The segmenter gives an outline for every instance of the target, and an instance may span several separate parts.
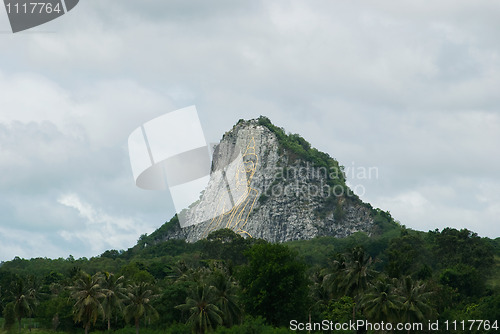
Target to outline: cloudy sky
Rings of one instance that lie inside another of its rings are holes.
[[[375,166],[379,173],[368,180],[350,172],[349,182],[367,202],[388,211],[405,226],[425,231],[448,226],[471,229],[483,236],[500,237],[500,92],[500,39],[499,2],[491,1],[282,1],[84,0],[69,13],[49,23],[12,35],[4,7],[0,13],[0,260],[22,257],[92,257],[110,248],[125,249],[134,245],[140,234],[152,232],[175,213],[169,193],[141,190],[134,185],[127,149],[128,135],[142,123],[175,109],[196,104],[207,141],[215,142],[239,120],[265,115],[288,131],[301,134],[316,147],[332,155],[351,171]]]

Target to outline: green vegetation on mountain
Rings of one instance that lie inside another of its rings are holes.
[[[286,134],[285,130],[273,124],[270,119],[264,116],[260,116],[258,119],[258,124],[266,127],[273,133],[275,134],[282,148],[286,150],[288,154],[293,154],[295,159],[301,159],[305,161],[314,162],[317,167],[328,167],[328,163],[330,159],[334,166],[336,161],[327,154],[319,151],[316,149],[311,147],[310,143],[298,134]]]
[[[389,212],[374,208],[353,195],[327,197],[315,214],[321,219],[333,213],[336,223],[345,216],[344,205],[355,204],[372,217],[374,229],[370,235],[358,231],[346,238],[325,237],[275,244],[259,239],[245,238],[229,229],[214,230],[207,238],[193,243],[168,237],[181,229],[177,215],[149,235],[141,235],[135,246],[126,250],[108,250],[96,257],[76,259],[72,256],[56,259],[39,258],[29,259],[16,258],[0,264],[0,332],[36,332],[40,334],[62,332],[114,332],[118,334],[189,333],[289,333],[292,319],[300,323],[330,321],[335,325],[363,319],[372,323],[423,323],[424,330],[406,330],[407,333],[436,333],[427,328],[428,321],[438,321],[442,324],[473,320],[486,320],[489,327],[447,331],[442,327],[438,333],[498,333],[500,314],[500,239],[482,238],[469,230],[448,228],[426,232],[413,231],[396,222]],[[256,121],[276,135],[284,164],[305,164],[328,168],[328,185],[348,190],[343,169],[334,158],[311,147],[309,143],[297,134],[287,134],[263,116]],[[364,327],[357,330],[361,333],[376,333]],[[306,329],[298,332],[322,333]],[[269,200],[261,195],[260,203]],[[338,332],[355,333],[350,329]]]
[[[327,175],[328,175],[332,185],[345,185],[345,176],[339,163],[326,153],[320,151],[312,147],[310,143],[298,134],[287,133],[284,129],[273,124],[270,119],[264,116],[260,116],[258,119],[258,124],[264,126],[277,136],[277,138],[280,145],[279,148],[282,154],[284,149],[285,155],[289,158],[289,162],[292,163],[299,159],[316,167],[324,167],[328,171]]]

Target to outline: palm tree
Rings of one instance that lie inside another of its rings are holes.
[[[312,319],[311,312],[314,310],[325,308],[328,304],[332,296],[330,292],[332,288],[328,283],[330,283],[330,279],[325,279],[325,275],[332,275],[329,277],[336,277],[331,273],[324,274],[325,271],[315,270],[310,277],[311,285],[310,284],[309,295],[310,299],[312,302],[308,309],[309,321],[310,323]]]
[[[426,284],[421,281],[414,281],[409,275],[400,281],[399,292],[403,298],[402,308],[403,320],[408,323],[422,322],[426,319],[429,319],[434,313],[433,309],[429,304],[429,299],[434,292],[428,291]]]
[[[30,323],[30,329],[32,326],[33,316],[37,306],[38,306],[39,302],[39,300],[46,294],[41,292],[41,281],[39,280],[34,276],[31,275],[27,277],[27,290],[29,294],[29,299],[31,302]]]
[[[397,322],[403,302],[403,297],[399,295],[397,288],[397,279],[390,279],[386,277],[382,277],[377,280],[374,285],[371,286],[361,300],[366,317],[374,322]]]
[[[237,290],[238,288],[236,282],[225,272],[218,270],[213,273],[211,281],[215,300],[217,306],[222,313],[222,318],[224,325],[230,327],[234,324],[240,322],[242,312],[237,301]]]
[[[330,299],[340,293],[342,296],[345,292],[341,285],[341,280],[344,274],[346,267],[346,262],[347,262],[345,254],[338,253],[332,263],[330,268],[321,271],[321,275],[323,279],[321,284],[323,289],[330,294]]]
[[[174,281],[178,281],[181,280],[186,277],[187,273],[189,272],[190,268],[186,263],[186,262],[182,260],[178,260],[173,266],[169,266],[170,272],[167,276]]]
[[[123,286],[124,282],[124,276],[117,276],[111,273],[105,272],[102,283],[104,290],[105,298],[104,296],[103,304],[104,314],[107,320],[108,332],[111,328],[111,319],[113,315],[114,310],[122,310],[123,300],[125,298],[126,288]]]
[[[187,297],[185,304],[178,305],[176,308],[181,310],[190,312],[190,316],[186,322],[189,323],[193,326],[193,330],[198,333],[202,334],[210,330],[223,323],[222,314],[221,310],[215,305],[216,299],[214,291],[214,287],[206,284],[199,283],[192,292],[191,297]]]
[[[19,325],[19,333],[21,330],[21,324],[22,318],[29,316],[32,314],[34,306],[34,296],[32,290],[28,289],[23,279],[19,277],[12,283],[11,292],[13,296],[14,301],[14,313]]]
[[[376,272],[371,269],[372,263],[372,258],[366,254],[362,247],[355,247],[348,256],[343,268],[340,273],[340,276],[338,280],[339,288],[345,294],[352,297],[355,301],[353,309],[353,320],[355,320],[357,308],[361,297],[363,293],[368,287],[370,282],[375,276]]]
[[[75,301],[73,308],[74,317],[76,322],[82,322],[85,329],[85,334],[88,334],[91,324],[95,324],[99,315],[104,315],[104,310],[102,305],[102,301],[105,297],[105,293],[101,285],[102,281],[102,273],[97,273],[92,276],[84,272],[80,272],[79,276],[74,283],[74,285],[70,287],[72,297]]]
[[[144,317],[149,319],[154,318],[158,318],[158,314],[155,308],[151,305],[151,301],[155,299],[158,296],[154,294],[150,284],[145,282],[137,284],[129,285],[127,295],[127,302],[128,304],[125,308],[124,312],[125,316],[125,320],[128,322],[133,319],[135,324],[136,334],[139,334],[139,327],[140,319]]]

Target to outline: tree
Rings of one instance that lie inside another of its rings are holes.
[[[30,327],[32,327],[32,319],[40,300],[41,299],[47,294],[43,293],[42,292],[42,286],[41,281],[37,279],[37,277],[33,275],[29,275],[26,280],[27,290],[29,294],[29,299],[31,303],[31,311],[29,315],[31,317],[30,320]]]
[[[135,261],[125,265],[121,269],[120,274],[124,276],[129,280],[135,282],[141,282],[154,283],[155,279],[148,271],[146,266],[143,262]]]
[[[221,259],[236,265],[244,264],[246,260],[243,254],[245,250],[249,248],[250,242],[230,229],[224,229],[216,230],[208,234],[207,238],[201,241],[203,257],[209,259]]]
[[[346,262],[347,262],[345,254],[337,253],[334,259],[331,263],[330,267],[326,268],[322,270],[322,275],[323,279],[321,284],[323,289],[329,293],[330,299],[338,295],[345,295],[345,290],[342,284],[343,276],[346,269]]]
[[[389,246],[386,251],[389,261],[387,268],[388,275],[398,279],[402,276],[415,273],[422,269],[425,264],[425,259],[429,257],[425,248],[423,239],[419,235],[414,233],[410,234],[405,228],[401,232],[401,236],[391,240]]]
[[[485,277],[481,275],[477,269],[471,266],[462,264],[458,264],[450,268],[447,268],[442,271],[440,275],[440,282],[449,286],[457,290],[461,294],[467,296],[479,296],[483,293],[485,284]]]
[[[74,292],[69,289],[61,289],[57,293],[53,294],[51,298],[41,303],[39,309],[37,316],[45,327],[51,327],[54,331],[58,330],[63,331],[70,331],[74,329],[74,302],[70,295]]]
[[[10,302],[4,307],[3,311],[4,325],[4,329],[8,331],[13,327],[16,321],[16,317],[14,309],[14,302]]]
[[[487,273],[492,267],[494,263],[494,250],[492,245],[477,235],[477,234],[466,229],[458,230],[451,228],[444,228],[441,233],[437,230],[429,233],[429,237],[434,238],[434,251],[436,258],[440,258],[440,263],[444,268],[453,266],[459,264],[463,264],[471,266],[475,268],[482,273]]]
[[[286,246],[279,244],[260,243],[254,245],[245,253],[249,260],[249,264],[243,267],[240,273],[240,281],[243,291],[243,300],[247,312],[254,316],[263,316],[272,324],[276,326],[287,325],[291,319],[296,319],[303,316],[306,312],[308,292],[308,284],[305,272],[306,268],[305,264],[297,258],[297,253]]]
[[[351,319],[352,313],[352,309],[354,306],[354,301],[351,297],[345,296],[340,297],[342,298],[336,299],[332,299],[327,306],[326,310],[322,313],[321,318],[330,320],[336,323],[348,323]]]
[[[214,292],[216,303],[222,314],[223,324],[230,328],[234,324],[240,323],[242,310],[241,310],[238,303],[237,294],[238,286],[232,277],[223,269],[218,268],[214,270],[211,276],[211,282]]]
[[[343,269],[340,271],[339,288],[345,294],[352,297],[355,301],[355,304],[353,308],[353,320],[356,320],[356,313],[360,299],[364,292],[368,287],[370,282],[375,276],[376,272],[371,269],[372,263],[372,258],[367,255],[362,247],[355,247],[346,257],[346,261],[343,265]]]
[[[361,303],[365,314],[370,321],[375,322],[396,322],[399,318],[399,312],[403,304],[403,297],[398,294],[397,287],[398,287],[396,279],[391,279],[387,277],[381,277],[370,287],[361,299]]]
[[[71,296],[75,301],[73,308],[74,318],[76,322],[82,322],[85,329],[85,334],[87,334],[92,323],[94,326],[99,315],[104,316],[104,311],[102,301],[105,297],[104,291],[101,285],[102,281],[102,273],[97,273],[92,276],[82,271],[74,283],[74,285],[70,287],[71,292]]]
[[[204,283],[196,284],[196,288],[192,291],[191,296],[186,298],[185,304],[178,305],[176,308],[182,311],[187,311],[191,314],[186,322],[191,325],[194,331],[201,334],[213,329],[218,325],[223,324],[222,314],[221,310],[215,305],[217,298],[214,287]]]
[[[434,310],[429,303],[429,299],[433,293],[429,291],[426,284],[421,281],[415,281],[409,276],[405,276],[400,282],[398,290],[403,299],[401,307],[404,322],[409,323],[424,322],[427,318],[427,320],[434,315]]]
[[[34,294],[32,290],[28,288],[23,278],[18,277],[13,283],[12,286],[11,291],[13,295],[13,303],[14,313],[19,325],[19,333],[21,330],[21,324],[22,318],[26,317],[31,316],[35,303]]]
[[[468,319],[500,319],[500,293],[498,290],[497,293],[490,296],[484,297],[480,300],[478,307],[474,309],[474,314]]]
[[[331,298],[329,291],[324,287],[327,286],[323,284],[324,280],[324,276],[323,272],[317,269],[309,276],[310,283],[309,292],[309,298],[311,303],[308,309],[309,322],[313,321],[312,320],[312,314],[319,318],[321,312],[326,311],[328,305],[329,305]]]
[[[136,283],[129,285],[126,299],[128,304],[125,308],[124,312],[126,321],[130,322],[133,318],[136,330],[136,334],[139,334],[140,319],[144,317],[149,320],[158,318],[158,313],[151,303],[158,296],[153,293],[152,286],[148,283],[143,282],[141,283]]]
[[[183,282],[185,281],[173,282],[170,280],[165,280],[160,293],[159,297],[155,300],[153,305],[159,314],[159,322],[163,324],[170,324],[176,322],[186,322],[188,316],[184,316],[180,310],[175,308],[176,306],[184,303],[189,294],[189,292],[192,288],[192,282]]]
[[[104,314],[107,320],[108,332],[111,328],[111,319],[113,315],[115,310],[121,310],[122,308],[123,302],[122,302],[125,297],[126,289],[123,285],[124,280],[124,276],[117,276],[111,273],[105,272],[102,283],[104,295],[103,306]]]
[[[188,266],[184,260],[179,260],[181,261],[178,261],[173,265],[169,267],[169,274],[166,276],[174,281],[180,281],[184,280],[187,276],[191,268]]]

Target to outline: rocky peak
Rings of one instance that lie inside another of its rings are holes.
[[[170,226],[168,233],[163,234],[160,239],[184,238],[191,242],[204,238],[212,231],[223,228],[228,228],[246,237],[261,238],[271,242],[281,242],[327,235],[344,237],[358,231],[372,233],[374,226],[370,205],[364,204],[345,184],[345,178],[337,161],[328,155],[313,148],[300,135],[286,134],[284,130],[273,125],[268,118],[262,117],[246,121],[240,120],[230,131],[226,132],[214,151],[210,181],[199,201],[180,214],[189,226]]]

